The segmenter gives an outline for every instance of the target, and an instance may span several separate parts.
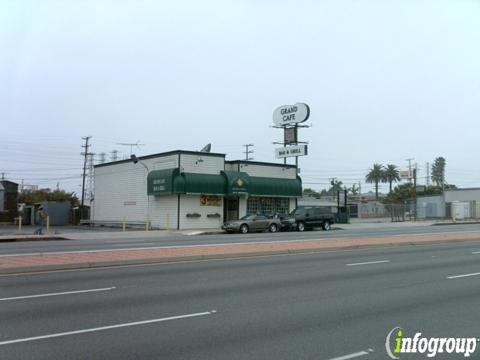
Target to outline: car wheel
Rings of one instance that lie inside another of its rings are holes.
[[[275,231],[276,233],[278,229],[276,224],[271,224],[269,227],[269,232],[274,233]]]
[[[331,226],[330,222],[326,221],[328,222],[324,222],[322,226],[323,230],[327,231],[331,230]]]
[[[244,224],[243,223],[240,227],[240,233],[245,234],[249,232],[249,228],[248,225]]]
[[[305,231],[305,226],[304,222],[298,222],[297,227],[298,231],[302,232]]]

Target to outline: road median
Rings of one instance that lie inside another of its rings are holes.
[[[337,250],[343,250],[371,247],[414,245],[480,240],[480,232],[458,232],[454,233],[446,233],[384,236],[364,238],[352,238],[255,242],[215,244],[180,246],[150,247],[144,248],[97,250],[70,252],[58,252],[27,254],[0,255],[0,274],[10,274],[42,271],[79,269],[131,265],[188,261],[197,261],[213,259],[226,259],[231,258],[304,253]]]

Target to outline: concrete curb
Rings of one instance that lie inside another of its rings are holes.
[[[465,222],[449,222],[435,223],[431,225],[434,226],[440,226],[457,225],[469,225],[480,224],[480,221],[475,221],[467,222],[463,221]]]
[[[222,254],[210,254],[190,256],[181,256],[163,257],[128,260],[115,260],[77,263],[69,264],[41,265],[0,269],[0,276],[4,275],[8,275],[54,271],[111,268],[111,267],[140,265],[161,264],[204,261],[209,260],[224,260],[240,258],[248,258],[263,257],[279,255],[310,254],[335,251],[375,248],[384,248],[394,246],[409,246],[436,245],[472,241],[471,239],[460,239],[455,239],[432,241],[414,241],[406,243],[363,244],[359,245],[337,246],[322,248],[289,249],[264,251]]]
[[[40,235],[28,235],[24,236],[20,235],[19,236],[7,237],[0,237],[0,243],[3,242],[15,242],[34,241],[38,241],[65,240],[69,240],[68,238],[60,236]]]

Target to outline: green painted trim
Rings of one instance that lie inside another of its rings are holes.
[[[150,172],[147,176],[147,195],[167,195],[175,193],[179,193],[184,192],[185,185],[183,179],[180,175],[179,168],[174,169],[156,170]]]

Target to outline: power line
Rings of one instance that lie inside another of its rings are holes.
[[[246,161],[253,160],[253,157],[250,157],[249,155],[254,153],[254,151],[253,150],[249,150],[249,148],[254,146],[254,144],[244,144],[246,145],[241,145],[245,147],[245,151],[243,152],[245,155],[245,159]]]

